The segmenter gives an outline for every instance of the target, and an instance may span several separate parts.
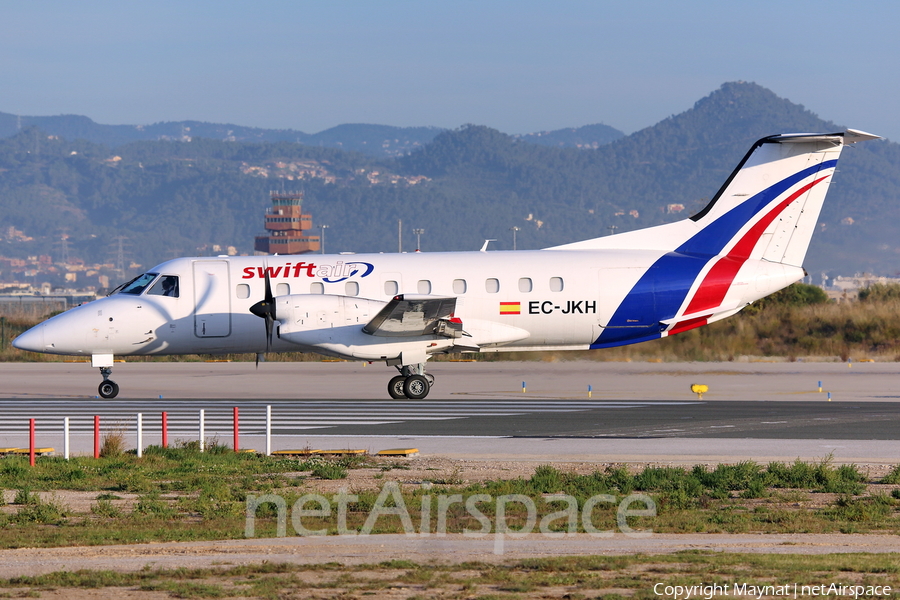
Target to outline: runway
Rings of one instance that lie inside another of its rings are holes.
[[[126,397],[106,401],[78,394],[95,387],[100,378],[87,364],[0,364],[0,446],[27,445],[27,419],[37,419],[40,445],[61,447],[62,419],[69,416],[74,452],[90,450],[93,415],[100,415],[103,431],[117,430],[136,440],[136,414],[143,414],[145,444],[160,443],[161,411],[167,411],[170,440],[198,439],[200,409],[205,410],[205,436],[230,444],[233,432],[232,407],[239,407],[242,447],[263,448],[266,406],[272,406],[273,449],[302,447],[361,448],[373,451],[389,447],[416,446],[424,453],[470,458],[540,460],[594,460],[694,462],[749,459],[768,460],[818,459],[831,454],[837,462],[900,462],[900,403],[894,386],[900,381],[900,367],[894,363],[774,363],[680,364],[567,362],[563,363],[436,363],[431,370],[438,379],[432,395],[422,401],[390,400],[381,388],[392,371],[358,363],[264,363],[257,369],[246,363],[126,363],[114,371]],[[708,384],[710,390],[701,401],[688,390],[693,382]],[[174,397],[178,389],[197,397]],[[354,398],[336,394],[352,390]]]
[[[697,399],[689,387],[695,382],[710,386],[705,398],[712,402],[732,401],[789,400],[816,402],[826,400],[830,392],[833,401],[900,401],[900,363],[778,362],[658,363],[573,361],[569,362],[451,362],[428,363],[428,370],[437,380],[426,402],[449,400],[587,399],[590,386],[592,400],[680,401]],[[386,384],[396,371],[381,364],[353,362],[263,362],[256,368],[253,363],[201,362],[128,362],[114,366],[112,377],[121,387],[119,399],[193,398],[198,399],[328,399],[387,400]],[[102,377],[86,362],[72,363],[0,363],[0,398],[97,398],[97,387]]]
[[[93,416],[98,414],[107,426],[130,428],[138,413],[144,414],[145,432],[160,432],[162,410],[167,412],[169,435],[190,436],[198,431],[200,409],[204,409],[206,433],[221,436],[232,433],[234,407],[239,408],[239,424],[246,435],[263,435],[267,405],[272,407],[272,434],[279,436],[393,436],[654,439],[666,438],[771,439],[900,440],[900,403],[833,402],[822,405],[792,401],[776,402],[737,401],[717,404],[710,401],[624,401],[522,400],[473,401],[445,400],[439,402],[331,400],[197,400],[193,399],[131,400],[107,400],[88,403],[65,400],[0,400],[0,435],[20,433],[30,417],[52,427],[68,416],[73,434],[93,431]]]

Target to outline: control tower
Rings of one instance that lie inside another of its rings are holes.
[[[313,227],[311,215],[302,213],[303,192],[270,192],[272,206],[266,210],[265,219],[266,235],[255,237],[255,251],[271,254],[300,254],[319,251],[320,247],[320,237],[316,235],[308,235],[304,234]]]

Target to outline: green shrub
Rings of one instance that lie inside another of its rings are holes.
[[[3,459],[0,469],[0,476],[9,481],[14,481],[24,479],[29,473],[28,463],[24,459],[17,457],[9,457]]]
[[[104,499],[100,499],[97,503],[91,506],[91,512],[98,516],[109,518],[116,518],[121,516],[121,510],[113,505],[109,500]]]
[[[760,479],[755,479],[749,483],[746,489],[741,493],[741,497],[747,499],[768,497],[769,493],[764,481]]]
[[[856,465],[843,465],[836,469],[828,471],[826,475],[826,480],[824,484],[821,488],[822,492],[830,493],[853,494],[861,494],[865,489],[865,485],[866,477],[858,471]]]
[[[346,478],[348,472],[346,468],[335,462],[329,461],[325,461],[313,467],[312,472],[313,475],[322,479],[333,480]]]
[[[883,520],[890,515],[892,508],[892,500],[886,496],[881,495],[864,498],[854,498],[848,495],[841,495],[833,505],[822,510],[822,514],[827,518],[837,521],[866,522]]]
[[[297,468],[301,471],[311,471],[313,476],[323,479],[333,480],[346,478],[348,472],[347,468],[337,461],[330,460],[321,456],[314,456],[299,463]]]
[[[858,297],[860,302],[882,302],[896,301],[900,300],[900,284],[894,283],[882,284],[884,283],[876,283],[866,288],[859,290]]]
[[[530,479],[530,483],[536,493],[554,493],[562,490],[564,485],[564,478],[562,473],[557,469],[550,465],[539,465]]]
[[[898,465],[893,468],[891,472],[886,475],[881,481],[880,483],[885,484],[900,484],[900,465]]]
[[[30,489],[26,487],[22,487],[17,492],[12,504],[21,505],[37,504],[40,500],[38,496],[31,493]]]
[[[618,489],[621,494],[626,495],[630,494],[635,489],[634,484],[634,479],[629,473],[626,467],[620,465],[616,466],[610,465],[605,472],[605,481],[609,488]]]
[[[58,503],[53,501],[49,502],[42,502],[36,495],[31,497],[32,501],[22,507],[14,516],[10,517],[10,521],[21,525],[32,524],[40,524],[57,525],[62,523],[65,519],[68,512],[65,507]]]
[[[176,514],[174,509],[170,506],[168,502],[161,498],[155,493],[150,493],[139,497],[138,501],[134,507],[133,514],[138,515],[166,519],[173,517]]]
[[[825,291],[816,286],[800,283],[795,283],[783,289],[759,300],[749,307],[749,314],[754,314],[776,307],[800,307],[828,303],[829,299]]]
[[[789,466],[783,463],[773,462],[768,465],[767,470],[772,486],[783,488],[805,488],[809,489],[818,488],[827,482],[827,464],[821,464],[814,465],[797,460]]]
[[[734,465],[719,464],[713,472],[706,472],[705,468],[699,465],[695,466],[693,473],[702,483],[706,487],[710,489],[731,490],[746,490],[756,481],[763,485],[761,467],[753,461],[744,461]]]

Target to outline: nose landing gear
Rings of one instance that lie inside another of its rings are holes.
[[[427,396],[434,381],[434,377],[430,374],[425,373],[425,363],[420,363],[416,365],[411,365],[397,366],[398,370],[401,374],[392,378],[388,385],[388,392],[392,399],[422,399]]]
[[[112,370],[111,367],[100,367],[100,372],[103,377],[103,380],[98,388],[98,393],[102,398],[107,399],[115,398],[119,392],[119,386],[109,378]]]

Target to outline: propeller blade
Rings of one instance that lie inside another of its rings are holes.
[[[264,274],[264,298],[267,302],[271,302],[274,297],[272,293],[269,271],[267,264],[266,263]]]
[[[272,338],[272,334],[274,319],[271,314],[267,314],[265,318],[266,337],[267,343],[266,352],[269,352],[271,346]],[[274,305],[272,307],[274,310]]]
[[[272,293],[268,268],[266,265],[265,272],[265,278],[264,299],[256,303],[250,307],[250,312],[255,315],[264,319],[265,323],[266,337],[267,342],[266,353],[270,350],[272,339],[274,321],[276,320],[276,307],[274,297]]]

